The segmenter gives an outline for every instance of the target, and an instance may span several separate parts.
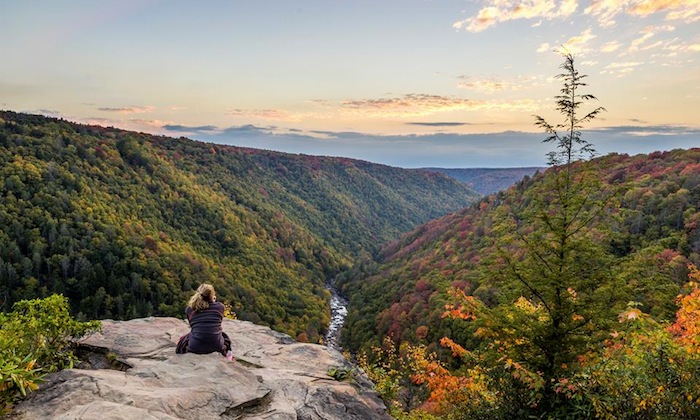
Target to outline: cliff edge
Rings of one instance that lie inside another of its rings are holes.
[[[188,323],[178,318],[151,318],[126,321],[103,320],[103,331],[84,340],[82,348],[90,350],[83,368],[66,370],[49,375],[39,390],[15,408],[12,418],[17,419],[203,419],[295,419],[314,420],[391,419],[383,403],[371,389],[371,383],[360,373],[354,370],[348,379],[339,381],[328,375],[333,370],[344,372],[352,368],[339,352],[320,345],[298,343],[286,335],[248,322],[224,319],[223,330],[232,338],[235,361],[231,362],[219,354],[174,354],[178,338],[189,331]]]

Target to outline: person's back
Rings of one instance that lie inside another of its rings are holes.
[[[221,326],[225,309],[222,303],[214,301],[209,303],[208,307],[204,309],[196,311],[188,306],[186,309],[186,314],[190,324],[191,329],[187,351],[200,354],[215,352],[220,352],[226,355],[226,347]]]
[[[230,360],[234,360],[231,348],[231,341],[227,334],[223,332],[222,323],[226,309],[223,304],[216,301],[216,295],[213,286],[205,283],[200,286],[188,302],[185,312],[191,328],[190,332],[180,338],[176,346],[176,354],[190,352],[200,354],[219,352]]]

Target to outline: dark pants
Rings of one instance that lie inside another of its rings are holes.
[[[189,333],[188,333],[180,337],[176,346],[176,354],[182,354],[187,353],[187,351],[189,340]],[[228,351],[231,350],[231,341],[228,335],[224,332],[222,333],[224,339],[225,347],[221,352],[224,357]]]

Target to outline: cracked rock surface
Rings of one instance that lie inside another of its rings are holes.
[[[357,372],[351,381],[336,381],[327,374],[330,368],[352,368],[337,351],[318,345],[298,343],[288,336],[248,322],[224,319],[223,328],[233,341],[234,363],[217,353],[204,355],[191,354],[175,355],[175,346],[179,337],[189,331],[187,322],[174,318],[146,318],[127,321],[103,321],[103,331],[83,341],[95,352],[109,353],[114,365],[127,370],[101,369],[71,369],[49,375],[40,390],[15,407],[12,418],[19,419],[232,419],[316,420],[391,419],[381,401],[371,389],[369,381]]]

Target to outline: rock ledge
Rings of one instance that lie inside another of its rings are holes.
[[[364,375],[356,373],[351,381],[337,381],[328,375],[329,368],[352,368],[338,352],[319,345],[297,343],[288,336],[248,322],[224,319],[223,329],[232,338],[235,361],[230,362],[219,354],[198,355],[194,354],[175,355],[175,346],[179,337],[190,330],[185,321],[174,318],[147,318],[127,321],[103,320],[103,331],[86,339],[85,344],[99,353],[107,354],[113,364],[126,370],[106,369],[71,369],[52,374],[36,393],[16,407],[12,417],[18,419],[215,419],[270,419],[279,420],[296,419],[313,420],[392,419]]]

